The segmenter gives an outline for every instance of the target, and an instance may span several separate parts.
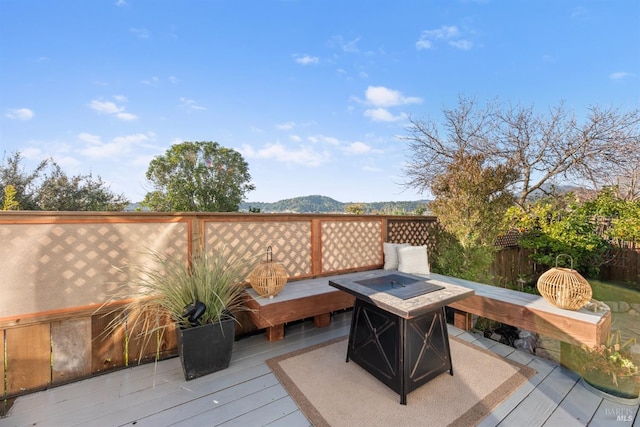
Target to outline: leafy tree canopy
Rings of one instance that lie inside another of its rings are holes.
[[[154,211],[188,211],[231,212],[237,211],[246,193],[256,188],[250,183],[251,177],[248,171],[248,165],[239,152],[222,146],[216,142],[183,142],[170,147],[164,155],[158,156],[152,160],[146,174],[147,179],[152,183],[154,190],[146,194],[142,204]]]
[[[14,188],[13,200],[19,205],[21,210],[40,210],[37,201],[39,188],[47,167],[51,162],[51,160],[44,160],[39,163],[33,171],[26,171],[23,166],[23,160],[19,151],[7,156],[6,153],[3,157],[3,161],[0,165],[0,187],[4,189],[10,185]],[[5,194],[0,194],[3,199],[3,205],[5,201]]]
[[[484,156],[480,154],[469,155],[460,152],[442,174],[435,177],[432,188],[435,199],[430,206],[443,228],[446,238],[440,239],[441,244],[434,259],[434,268],[439,272],[463,278],[488,283],[491,279],[488,274],[495,250],[494,242],[500,230],[500,221],[495,219],[502,218],[509,207],[513,205],[513,196],[507,189],[517,177],[517,171],[508,166],[495,166],[487,165]]]
[[[466,156],[457,156],[444,173],[436,177],[432,185],[432,189],[435,199],[430,206],[445,230],[455,236],[462,247],[468,247],[484,245],[493,245],[501,227],[499,219],[503,217],[507,209],[513,205],[514,198],[507,190],[517,176],[517,171],[507,166],[498,165],[494,167],[486,164],[484,156],[477,154]]]
[[[575,269],[590,277],[596,277],[600,267],[616,255],[612,249],[612,244],[615,240],[640,241],[640,202],[625,200],[617,195],[617,188],[605,187],[594,199],[583,201],[579,200],[571,192],[562,196],[549,197],[536,201],[527,213],[515,207],[509,210],[506,216],[510,226],[522,230],[522,236],[519,243],[523,247],[536,250],[531,257],[538,263],[552,267],[556,265],[556,259],[559,266],[570,267],[570,261],[563,257],[558,258],[562,253],[571,256]]]
[[[40,209],[51,211],[121,211],[130,203],[124,196],[112,193],[100,177],[94,178],[92,174],[71,176],[67,176],[57,164],[53,164],[51,172],[45,178],[38,192],[38,205]]]
[[[0,188],[5,188],[0,196],[3,206],[10,204],[14,209],[29,210],[68,211],[122,211],[129,202],[124,196],[113,193],[99,176],[94,178],[92,174],[84,175],[68,176],[53,159],[47,159],[39,163],[33,171],[24,170],[20,153],[16,152],[9,157],[5,156],[0,167]]]

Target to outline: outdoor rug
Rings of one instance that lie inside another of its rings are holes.
[[[268,360],[268,365],[308,419],[316,426],[354,426],[358,425],[375,426],[472,426],[477,424],[536,372],[532,369],[512,361],[451,336],[450,343],[454,375],[445,372],[407,395],[407,405],[400,405],[400,396],[354,362],[346,363],[347,337],[334,340]]]

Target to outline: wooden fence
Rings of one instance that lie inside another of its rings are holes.
[[[129,281],[127,273],[120,268],[128,264],[146,264],[151,250],[187,260],[190,255],[215,248],[222,244],[251,253],[261,253],[272,245],[274,261],[282,262],[293,280],[377,268],[383,265],[382,242],[389,241],[435,245],[432,231],[437,225],[435,217],[408,217],[368,215],[244,214],[209,214],[0,212],[0,290],[0,396],[11,398],[28,392],[79,379],[137,362],[141,344],[135,337],[135,331],[124,330],[105,337],[105,327],[116,313],[106,314],[122,303],[116,302],[104,307],[112,289]],[[161,342],[161,358],[176,354],[175,336],[166,333]],[[142,350],[142,359],[154,359],[156,343]]]
[[[522,278],[529,281],[534,280],[548,268],[531,260],[532,250],[514,246],[504,248],[497,252],[490,272],[495,278],[494,285],[503,286],[517,283],[518,279]],[[624,246],[622,247],[614,247],[610,261],[600,268],[599,280],[632,283],[640,283],[640,248],[633,246]]]

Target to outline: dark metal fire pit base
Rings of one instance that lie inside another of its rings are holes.
[[[444,307],[439,308],[414,318],[407,319],[387,311],[356,297],[351,325],[347,356],[347,362],[351,359],[401,396],[400,403],[406,405],[408,393],[446,371],[453,373]]]

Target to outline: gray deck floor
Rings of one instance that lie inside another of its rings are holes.
[[[280,426],[293,427],[310,425],[264,362],[269,358],[348,334],[351,312],[334,315],[330,327],[316,329],[310,321],[287,326],[284,340],[270,343],[262,334],[242,339],[235,343],[233,358],[229,369],[186,382],[177,358],[126,369],[18,398],[6,417],[0,419],[0,426],[119,426],[123,425],[150,426],[182,425],[187,426]],[[483,420],[480,426],[627,426],[640,427],[639,405],[624,405],[603,399],[582,386],[577,376],[553,363],[450,326],[449,333],[531,367],[538,373],[517,390],[488,417]]]

